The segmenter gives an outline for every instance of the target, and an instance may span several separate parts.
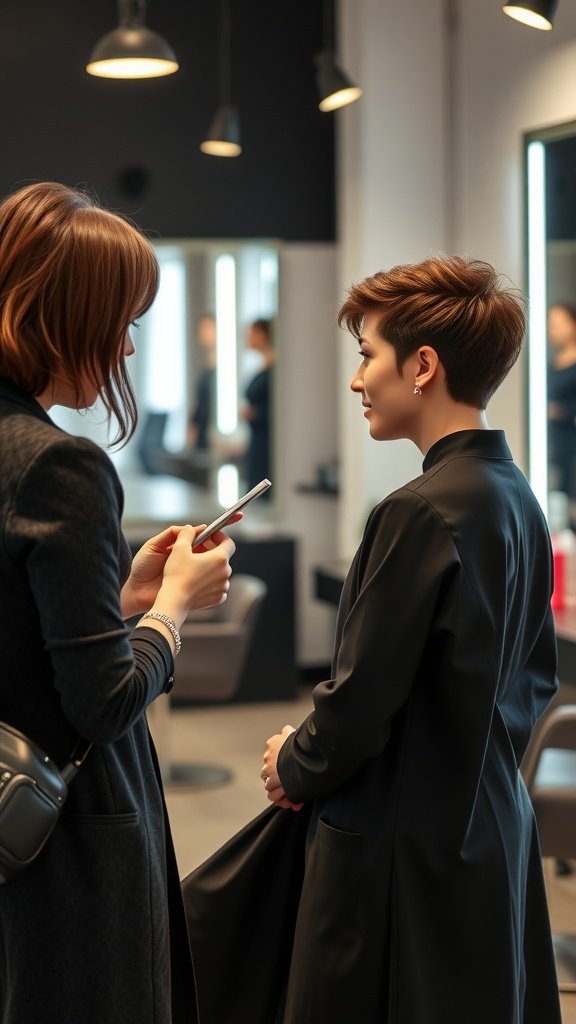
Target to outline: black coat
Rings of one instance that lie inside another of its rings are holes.
[[[385,499],[372,513],[344,587],[338,619],[333,679],[314,688],[314,711],[282,747],[277,768],[289,799],[313,803],[283,1024],[524,1024],[560,1024],[560,1011],[534,815],[518,769],[534,724],[555,692],[556,645],[550,609],[551,555],[546,522],[525,479],[514,465],[501,431],[461,431],[438,440],[425,457],[423,475]]]
[[[169,832],[158,767],[145,719],[146,706],[169,685],[173,664],[169,646],[157,630],[139,629],[131,639],[121,615],[119,593],[130,567],[130,552],[121,531],[122,491],[111,461],[94,443],[61,432],[33,399],[2,381],[0,385],[0,717],[26,733],[60,764],[65,763],[79,733],[96,743],[71,786],[61,819],[37,861],[0,889],[0,1019],[3,1024],[186,1024],[196,1021],[195,991],[176,863]]]

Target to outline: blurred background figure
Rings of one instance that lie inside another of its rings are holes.
[[[216,365],[216,324],[215,317],[211,314],[205,314],[198,320],[197,329],[197,338],[202,361],[202,366],[196,380],[195,399],[189,421],[187,438],[188,446],[199,451],[207,451],[210,445],[210,430],[213,420]]]
[[[560,491],[568,495],[570,510],[569,515],[571,526],[575,520],[576,490],[576,304],[554,303],[548,309],[548,335],[551,353],[548,375],[548,414],[551,490]]]
[[[245,392],[246,403],[241,410],[242,418],[247,422],[249,429],[249,437],[246,455],[246,482],[249,489],[270,475],[271,455],[271,426],[270,422],[272,379],[272,370],[275,356],[273,345],[271,323],[269,319],[257,319],[249,325],[246,342],[247,348],[257,352],[261,358],[261,365],[259,370],[250,381]],[[260,500],[269,500],[267,492]]]

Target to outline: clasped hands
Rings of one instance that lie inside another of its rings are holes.
[[[277,772],[277,760],[280,749],[289,735],[296,730],[292,725],[285,725],[280,734],[275,734],[267,740],[263,765],[260,775],[265,787],[268,799],[280,807],[297,811],[301,809],[304,804],[291,802],[286,795]]]

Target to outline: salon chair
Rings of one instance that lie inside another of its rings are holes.
[[[267,590],[266,584],[260,579],[249,575],[233,574],[227,600],[218,607],[189,614],[181,629],[182,648],[175,667],[175,686],[171,694],[161,695],[150,707],[151,724],[158,750],[163,779],[165,785],[211,785],[224,783],[231,778],[231,771],[224,767],[191,763],[174,763],[169,756],[171,722],[175,713],[172,694],[181,701],[207,704],[222,703],[231,699],[238,689],[247,654],[254,638],[260,612]]]
[[[177,452],[170,451],[165,447],[164,438],[169,415],[167,411],[149,411],[144,415],[137,441],[137,451],[144,472],[148,475],[161,475],[174,476],[202,489],[208,488],[214,469],[214,462],[209,452],[187,449]]]
[[[553,883],[553,870],[557,860],[576,859],[576,705],[557,705],[547,715],[537,729],[522,763],[522,772],[535,811],[542,855],[545,859],[549,899]],[[576,991],[576,935],[555,934],[553,938],[559,987],[561,991]]]
[[[137,441],[137,450],[144,472],[152,476],[163,472],[157,463],[165,452],[164,443],[164,436],[168,415],[167,411],[148,411],[144,417]]]

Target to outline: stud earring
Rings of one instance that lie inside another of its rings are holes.
[[[421,387],[417,384],[416,383],[413,390],[413,394],[417,396],[421,396],[423,392],[422,391]]]

